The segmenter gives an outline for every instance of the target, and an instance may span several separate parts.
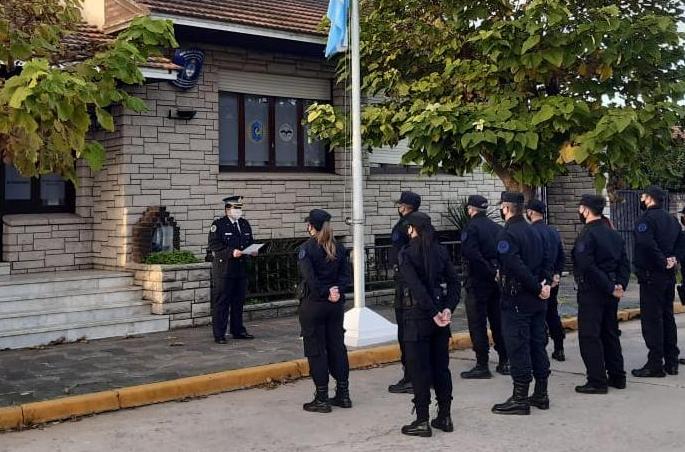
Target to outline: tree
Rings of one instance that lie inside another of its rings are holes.
[[[158,48],[177,47],[170,21],[154,21],[147,18],[137,18],[115,38],[102,40],[87,48],[73,41],[76,32],[83,27],[81,12],[81,0],[4,0],[0,6],[0,153],[4,162],[14,165],[23,176],[35,176],[48,173],[56,173],[76,183],[76,161],[83,158],[95,171],[101,167],[105,159],[105,151],[101,144],[88,138],[92,115],[103,129],[114,131],[114,120],[106,108],[116,103],[135,111],[142,111],[146,108],[143,101],[126,93],[123,85],[143,83],[144,78],[138,67],[145,64],[149,56],[159,53]]]
[[[382,100],[366,107],[362,114],[364,143],[369,146],[394,145],[407,138],[409,149],[402,161],[419,163],[428,175],[440,170],[460,175],[481,167],[497,175],[508,189],[526,191],[546,183],[565,170],[565,164],[578,163],[594,174],[597,189],[643,185],[648,179],[643,163],[663,156],[672,146],[671,129],[684,112],[677,104],[685,94],[684,34],[676,29],[685,9],[681,1],[607,0],[544,0],[522,1],[500,0],[463,1],[399,0],[365,0],[361,8],[363,92]],[[312,134],[339,144],[345,142],[345,113],[328,104],[315,104],[307,112]],[[341,59],[338,66],[340,80],[346,80],[347,62]]]

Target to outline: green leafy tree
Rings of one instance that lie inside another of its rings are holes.
[[[96,116],[98,125],[109,131],[115,130],[113,118],[107,110],[108,105],[118,104],[135,111],[142,111],[146,108],[143,101],[126,93],[122,86],[141,83],[145,80],[139,69],[151,55],[158,54],[160,48],[177,47],[170,21],[155,21],[148,18],[137,18],[115,38],[101,40],[89,48],[74,40],[79,36],[75,33],[82,27],[81,0],[3,0],[0,6],[0,153],[4,162],[14,165],[23,176],[35,176],[48,173],[57,173],[76,183],[75,165],[78,159],[84,159],[95,171],[101,167],[105,159],[105,151],[101,144],[88,138],[92,115]]]
[[[684,112],[677,105],[685,93],[684,36],[677,27],[684,10],[682,1],[606,0],[459,1],[403,0],[365,0],[361,22],[363,92],[380,100],[365,107],[362,118],[364,143],[370,147],[395,144],[408,139],[409,150],[403,157],[403,163],[419,163],[428,175],[440,170],[456,174],[468,173],[481,166],[500,177],[506,187],[530,193],[530,188],[548,183],[569,164],[581,164],[594,175],[597,189],[642,185],[649,180],[644,163],[665,156],[672,147],[671,129]],[[345,113],[328,104],[316,104],[307,111],[312,134],[338,145],[345,141]],[[346,80],[348,64],[342,58],[339,64],[339,80]]]

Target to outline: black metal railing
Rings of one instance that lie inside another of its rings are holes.
[[[250,303],[257,303],[289,299],[294,297],[296,287],[299,281],[299,275],[297,267],[297,251],[262,254],[250,259],[248,275],[248,292],[247,297]],[[370,291],[386,289],[393,286],[394,269],[390,262],[391,245],[379,245],[375,246],[368,246],[364,249],[366,290]],[[456,241],[442,242],[448,249],[452,261],[461,269],[460,250],[460,243]]]

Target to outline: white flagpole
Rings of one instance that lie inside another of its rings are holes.
[[[354,307],[345,314],[344,326],[346,331],[345,343],[350,346],[363,346],[396,340],[397,326],[365,306],[365,286],[364,213],[363,193],[364,183],[361,126],[361,91],[360,56],[359,0],[351,0],[350,34],[351,42],[352,128],[352,154],[353,210],[352,214],[353,232],[353,259]]]

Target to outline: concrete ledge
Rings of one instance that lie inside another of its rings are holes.
[[[194,397],[203,396],[258,386],[273,381],[302,378],[310,375],[306,359],[299,359],[285,362],[196,376],[96,393],[62,398],[10,407],[0,408],[0,430],[17,429],[27,426],[80,416]],[[400,358],[399,344],[388,344],[349,352],[350,369],[358,369],[397,362]],[[469,332],[457,332],[452,335],[450,342],[450,350],[463,350],[471,347]],[[639,316],[639,309],[620,310],[618,316],[621,321],[631,320]],[[564,327],[574,331],[577,327],[577,317],[562,319]],[[685,312],[685,308],[679,304],[674,304],[674,310],[679,313]]]

